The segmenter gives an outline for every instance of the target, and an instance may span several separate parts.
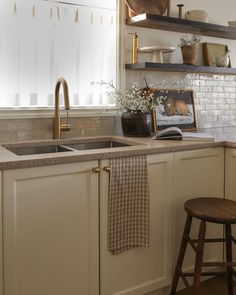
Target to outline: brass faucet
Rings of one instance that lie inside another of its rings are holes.
[[[55,107],[53,121],[53,139],[60,139],[61,135],[61,131],[70,131],[69,117],[68,110],[70,109],[69,98],[68,86],[66,81],[64,78],[60,78],[57,82],[55,88]],[[60,122],[59,107],[59,92],[60,88],[61,84],[63,88],[64,100],[64,106],[66,111],[67,109],[67,119],[66,123],[62,123]]]

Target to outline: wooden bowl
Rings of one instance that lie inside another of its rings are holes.
[[[228,25],[231,27],[236,27],[236,21],[228,21]]]
[[[131,12],[137,15],[138,14],[147,13],[152,14],[163,15],[168,8],[169,6],[169,1],[171,0],[126,0],[126,3],[128,7]]]

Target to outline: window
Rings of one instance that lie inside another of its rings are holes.
[[[54,103],[54,90],[57,79],[62,76],[67,80],[69,88],[71,106],[103,106],[114,105],[113,101],[104,93],[104,88],[98,85],[92,86],[91,81],[111,80],[116,81],[116,37],[116,16],[117,12],[116,0],[68,0],[64,1],[44,0],[18,0],[14,1],[2,0],[0,4],[0,107],[51,107]]]

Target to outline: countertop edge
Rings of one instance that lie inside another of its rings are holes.
[[[194,150],[211,148],[224,147],[229,147],[236,148],[236,142],[226,141],[204,142],[190,142],[184,144],[171,142],[171,145],[164,146],[163,140],[162,142],[163,146],[151,146],[143,144],[136,146],[131,146],[128,148],[121,148],[101,150],[86,153],[86,152],[81,153],[77,152],[68,154],[53,156],[48,155],[34,158],[32,156],[27,159],[27,156],[21,157],[17,156],[13,159],[6,160],[2,159],[0,162],[0,170],[7,170],[27,168],[46,166],[56,165],[98,160],[102,160],[120,157],[125,157],[143,155],[148,155],[168,153]]]

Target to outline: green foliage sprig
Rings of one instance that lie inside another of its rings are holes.
[[[179,42],[178,47],[189,46],[194,46],[200,43],[202,38],[201,37],[201,36],[197,34],[194,34],[190,36],[182,36],[180,39],[180,44]]]

